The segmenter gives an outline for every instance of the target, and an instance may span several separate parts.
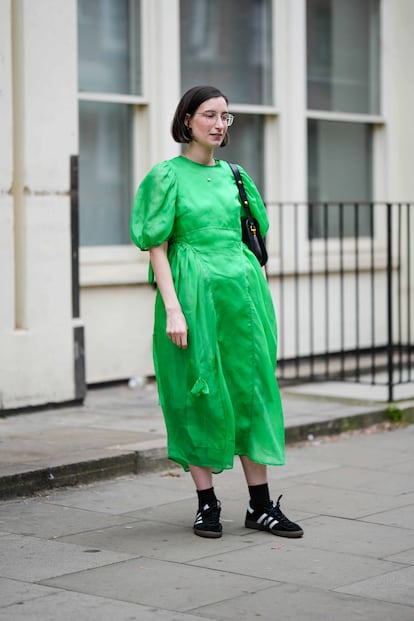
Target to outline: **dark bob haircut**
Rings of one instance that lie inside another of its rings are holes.
[[[190,130],[185,123],[186,115],[193,116],[196,111],[203,102],[212,98],[222,97],[228,105],[228,98],[217,88],[210,86],[195,86],[188,90],[182,97],[178,105],[172,122],[171,131],[174,140],[179,143],[190,143],[192,140],[192,135]],[[228,141],[228,134],[227,131],[220,146],[223,147],[227,145]]]

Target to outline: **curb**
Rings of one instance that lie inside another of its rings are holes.
[[[345,416],[318,422],[288,427],[285,430],[285,434],[286,444],[289,444],[306,440],[311,436],[315,437],[325,435],[336,435],[344,432],[363,429],[382,422],[388,422],[392,420],[388,411],[382,408],[377,411],[349,416]],[[401,419],[397,422],[407,422]]]
[[[105,457],[84,461],[28,471],[16,474],[0,477],[0,501],[25,496],[32,496],[38,493],[46,492],[60,487],[75,486],[101,480],[105,480],[129,474],[140,474],[165,469],[171,466],[171,462],[167,457],[167,447],[124,453],[111,457]]]
[[[74,486],[131,474],[139,474],[164,470],[172,467],[172,462],[168,459],[166,446],[136,451],[131,451],[110,457],[105,457],[33,470],[0,477],[0,500],[6,500],[24,496],[32,496],[38,493],[43,493],[61,487]],[[346,431],[363,429],[382,422],[391,421],[404,424],[414,424],[414,408],[410,407],[405,410],[399,410],[398,421],[393,417],[388,410],[383,408],[377,411],[312,423],[286,427],[285,434],[287,445],[306,440],[311,436],[315,437],[323,435],[336,435]]]

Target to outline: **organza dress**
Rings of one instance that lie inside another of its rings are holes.
[[[233,468],[234,455],[246,455],[256,463],[281,466],[284,462],[284,423],[278,384],[275,376],[277,341],[276,320],[269,288],[258,261],[242,242],[240,221],[241,207],[235,179],[227,161],[216,160],[216,166],[204,166],[180,156],[155,165],[138,188],[131,216],[131,236],[135,244],[145,251],[168,240],[168,255],[176,291],[188,326],[188,349],[180,349],[166,335],[166,313],[160,293],[156,294],[153,342],[154,363],[160,401],[167,429],[169,457],[188,471],[188,464],[209,467],[215,472]],[[253,215],[258,219],[263,234],[267,231],[268,223],[264,205],[257,189],[250,177],[240,168]]]

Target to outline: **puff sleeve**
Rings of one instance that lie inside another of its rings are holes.
[[[130,222],[130,233],[132,241],[142,250],[148,250],[153,247],[158,246],[170,238],[174,224],[177,189],[176,177],[167,160],[154,166],[142,181],[137,190],[132,210]]]
[[[269,228],[269,223],[264,202],[254,182],[240,165],[239,168],[247,196],[249,200],[250,209],[254,218],[256,218],[259,224],[261,233],[264,237]]]

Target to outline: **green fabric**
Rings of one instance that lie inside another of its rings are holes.
[[[135,244],[145,250],[169,240],[168,254],[176,290],[188,325],[188,349],[180,349],[167,338],[165,309],[160,293],[156,295],[153,346],[154,361],[160,400],[167,428],[169,457],[188,470],[188,464],[212,467],[215,472],[233,467],[234,455],[246,455],[259,464],[278,465],[284,464],[284,425],[279,391],[275,375],[277,339],[275,314],[268,285],[258,261],[242,242],[240,222],[241,208],[236,181],[226,161],[217,160],[214,167],[203,166],[180,156],[154,166],[138,188],[131,217],[131,236]],[[258,191],[250,177],[241,168],[241,173],[253,214],[258,219],[263,234],[268,230],[268,222],[264,205]]]

